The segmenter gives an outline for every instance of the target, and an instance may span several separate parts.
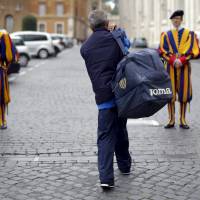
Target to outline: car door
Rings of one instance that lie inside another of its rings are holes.
[[[25,44],[28,48],[31,56],[36,56],[37,54],[37,45],[38,45],[35,41],[35,35],[33,34],[20,34],[17,36],[19,36],[24,40]]]
[[[36,56],[37,56],[40,50],[43,49],[47,49],[45,50],[49,51],[49,42],[47,36],[43,34],[36,34],[34,35],[30,35],[29,37],[29,41],[26,42],[28,42],[30,47],[29,47],[34,54]]]

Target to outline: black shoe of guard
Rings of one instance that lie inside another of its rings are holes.
[[[174,128],[175,124],[169,124],[171,123],[167,124],[166,126],[163,127],[166,129]]]
[[[190,129],[190,127],[186,124],[180,124],[180,128],[185,129]]]

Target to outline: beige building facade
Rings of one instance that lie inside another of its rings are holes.
[[[36,17],[37,21],[37,31],[43,31],[53,33],[58,33],[67,34],[68,36],[77,38],[79,40],[83,40],[87,37],[89,28],[87,18],[88,14],[91,9],[99,8],[101,5],[101,0],[0,0],[0,28],[6,28],[9,32],[13,32],[22,30],[22,21],[24,17],[28,15],[32,15]]]
[[[169,19],[170,15],[177,9],[182,9],[185,11],[184,22],[183,26],[195,31],[200,31],[200,0],[119,0],[120,4],[119,6],[120,10],[120,26],[126,29],[127,33],[130,38],[141,37],[145,37],[147,40],[150,46],[155,47],[158,45],[161,32],[166,31],[171,28],[172,28],[171,23]]]
[[[73,21],[74,9],[73,0],[59,0],[61,1],[53,0],[36,0],[29,3],[32,4],[31,9],[31,13],[36,16],[37,20],[37,30],[40,31],[44,31],[52,33],[68,34],[69,36],[73,36],[73,25],[71,21]]]
[[[21,0],[0,0],[0,29],[6,29],[10,32],[17,31],[21,30],[22,25],[22,21],[23,17],[29,14],[29,1]]]

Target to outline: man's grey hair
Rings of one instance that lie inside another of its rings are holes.
[[[107,25],[108,23],[108,17],[106,13],[104,11],[100,10],[93,10],[95,11],[91,11],[88,17],[89,23],[91,28],[94,29],[99,27],[103,27]]]

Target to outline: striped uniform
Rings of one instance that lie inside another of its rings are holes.
[[[191,70],[190,59],[197,58],[199,55],[199,50],[198,41],[196,36],[194,32],[184,28],[178,30],[174,29],[167,32],[164,32],[161,34],[159,51],[161,56],[165,61],[165,66],[171,78],[173,94],[172,104],[168,106],[169,110],[169,113],[174,113],[175,111],[174,103],[178,95],[178,100],[181,104],[180,112],[182,119],[183,125],[185,122],[185,116],[186,104],[192,100],[192,91],[191,74]],[[174,68],[174,63],[177,58],[180,60],[183,66],[179,68]],[[170,116],[173,117],[175,116]]]
[[[5,125],[6,125],[5,112],[7,106],[10,101],[10,96],[8,80],[7,73],[8,67],[10,63],[16,61],[17,59],[17,54],[14,46],[7,32],[3,30],[4,31],[0,31],[0,126]]]
[[[189,60],[198,56],[199,52],[198,41],[194,32],[190,31],[187,29],[182,28],[182,29],[178,31],[175,29],[161,34],[160,47],[159,49],[160,51],[161,56],[165,59],[166,63],[166,68],[171,78],[173,92],[174,96],[172,101],[174,102],[176,99],[176,91],[178,94],[178,100],[181,102],[186,103],[191,101],[192,97],[191,71]],[[181,61],[183,65],[183,67],[179,68],[178,69],[174,68],[173,64],[176,58],[180,58]]]

